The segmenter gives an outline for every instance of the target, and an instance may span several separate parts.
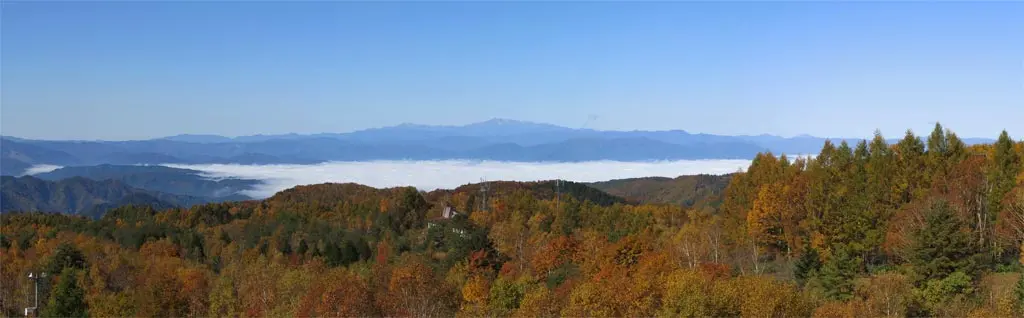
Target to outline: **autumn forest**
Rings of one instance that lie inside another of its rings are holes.
[[[1024,146],[1004,132],[991,144],[968,145],[953,132],[938,125],[926,137],[910,133],[892,145],[880,134],[854,144],[826,142],[815,156],[797,157],[761,152],[745,171],[731,175],[724,190],[686,199],[690,204],[643,202],[614,196],[576,182],[495,182],[427,192],[409,188],[378,189],[355,184],[323,184],[294,187],[264,200],[204,204],[163,210],[131,205],[115,208],[98,218],[27,212],[0,214],[0,314],[21,317],[34,300],[35,283],[27,273],[47,274],[38,280],[39,317],[331,317],[372,316],[545,317],[568,316],[621,317],[769,317],[899,317],[914,316],[1003,317],[1024,315]]]

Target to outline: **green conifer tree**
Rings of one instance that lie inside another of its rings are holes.
[[[1019,277],[1019,278],[1016,284],[1014,292],[1015,298],[1015,304],[1016,310],[1018,315],[1024,314],[1024,272]]]
[[[41,317],[88,317],[88,308],[85,299],[84,290],[78,284],[78,270],[72,267],[65,267],[58,278],[58,283],[54,289],[47,305],[41,313]]]
[[[833,254],[822,266],[818,276],[819,281],[826,297],[835,300],[847,300],[852,297],[854,289],[854,279],[860,272],[861,259],[850,254],[845,246],[837,246],[833,252]]]
[[[801,254],[794,266],[794,276],[800,286],[804,285],[808,279],[816,275],[823,265],[818,251],[808,245],[804,249],[804,253]]]
[[[961,220],[954,215],[950,206],[944,201],[938,201],[931,206],[926,215],[926,222],[924,227],[914,232],[909,259],[919,282],[931,280],[942,280],[952,273],[959,271],[975,279],[981,268],[976,242],[964,228]]]

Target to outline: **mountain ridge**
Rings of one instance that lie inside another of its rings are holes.
[[[277,139],[289,139],[309,137],[328,137],[352,134],[356,133],[401,128],[432,129],[449,129],[512,125],[546,127],[556,130],[571,131],[582,131],[612,133],[640,133],[663,132],[678,132],[694,135],[746,138],[761,137],[772,137],[784,139],[809,138],[839,140],[854,140],[867,139],[871,137],[822,137],[803,133],[788,137],[779,135],[764,133],[756,135],[726,135],[703,133],[695,133],[680,129],[656,130],[639,129],[623,130],[600,130],[588,128],[573,128],[547,123],[496,117],[487,120],[458,125],[439,125],[405,122],[393,125],[373,128],[360,129],[344,132],[327,132],[300,134],[296,133],[268,134],[259,134],[230,136],[202,133],[186,133],[168,136],[144,139],[122,140],[83,140],[37,139],[23,138],[10,135],[0,135],[2,139],[24,142],[55,141],[82,142],[122,142],[163,140],[202,143],[255,141],[261,141]],[[982,137],[961,137],[966,142],[991,142],[995,139]]]
[[[547,123],[496,117],[487,120],[458,125],[439,125],[405,122],[394,125],[372,128],[360,129],[344,132],[326,132],[303,134],[294,133],[276,134],[264,134],[242,135],[232,137],[214,134],[180,134],[171,136],[142,139],[141,141],[166,139],[183,141],[190,138],[201,139],[205,138],[214,139],[221,139],[233,141],[251,140],[286,139],[305,137],[326,137],[346,135],[364,132],[394,129],[415,129],[438,130],[516,125],[523,126],[548,127],[553,130],[604,133],[659,133],[663,132],[680,133],[699,136],[710,136],[748,138],[770,137],[782,139],[815,138],[815,139],[848,140],[870,139],[870,137],[824,137],[803,133],[788,137],[779,135],[765,133],[754,135],[732,135],[701,133],[696,133],[681,129],[654,130],[642,129],[618,130],[601,130],[589,128],[574,128]],[[990,142],[995,140],[991,138],[975,137],[964,137],[965,142]],[[2,136],[6,138],[25,140],[33,140],[8,136]]]
[[[108,164],[308,164],[332,161],[418,160],[467,160],[579,162],[608,160],[630,161],[721,159],[751,158],[759,152],[770,151],[777,154],[816,154],[825,140],[856,142],[859,138],[823,138],[806,136],[784,137],[764,134],[753,136],[730,136],[688,132],[684,130],[634,131],[612,131],[564,127],[550,124],[495,118],[487,121],[457,126],[406,124],[341,133],[258,135],[231,137],[203,134],[185,134],[146,140],[120,141],[68,141],[34,140],[2,136],[3,148],[0,157],[0,175],[21,175],[31,166],[43,164],[63,166],[78,166]],[[967,143],[982,143],[990,140],[968,137]]]

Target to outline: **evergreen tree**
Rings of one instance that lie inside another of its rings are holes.
[[[977,277],[980,269],[978,248],[971,236],[964,228],[961,220],[954,215],[950,206],[944,201],[938,201],[931,206],[926,216],[926,225],[913,233],[913,241],[909,258],[919,281],[940,280],[945,278],[952,273],[959,271],[973,278]]]
[[[460,212],[465,213],[471,213],[475,211],[476,211],[476,198],[475,194],[469,194],[467,199],[465,202],[465,204]]]
[[[1024,273],[1021,273],[1018,280],[1014,290],[1015,302],[1016,302],[1015,306],[1019,314],[1024,314]]]
[[[277,240],[276,244],[278,251],[285,255],[289,255],[293,252],[291,246],[291,245],[288,239],[288,236],[284,235],[279,235],[278,237],[277,235]]]
[[[347,239],[343,241],[340,247],[341,257],[341,265],[347,265],[357,261],[360,259],[359,251],[357,249],[355,244],[351,239]]]
[[[327,265],[332,266],[337,266],[344,265],[344,257],[341,244],[334,242],[327,242],[326,245],[326,249],[324,253],[325,260]]]
[[[819,255],[818,250],[806,245],[804,249],[805,252],[800,255],[794,267],[794,276],[800,286],[804,285],[808,279],[816,275],[822,266],[822,262]]]
[[[71,267],[65,267],[60,274],[58,283],[54,289],[46,307],[41,313],[41,317],[87,317],[87,306],[84,291],[78,284],[77,279],[78,270]]]
[[[297,249],[297,253],[300,255],[305,255],[309,248],[308,249],[308,245],[305,240],[306,239],[300,239],[300,241]]]
[[[84,269],[87,265],[83,253],[74,246],[68,243],[61,243],[56,249],[46,266],[46,271],[52,275],[56,275],[63,272],[65,268]]]
[[[851,298],[855,287],[854,283],[854,279],[860,272],[860,268],[861,260],[849,253],[846,247],[842,246],[837,246],[833,252],[833,255],[823,264],[817,277],[826,297],[833,300],[847,300]]]
[[[425,223],[425,218],[429,205],[418,191],[412,187],[407,187],[402,189],[399,195],[399,204],[393,211],[389,211],[388,215],[392,215],[392,229],[396,232],[401,234],[407,230],[422,227]]]

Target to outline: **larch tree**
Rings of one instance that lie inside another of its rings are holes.
[[[784,209],[786,208],[784,200],[784,195],[781,183],[774,183],[761,186],[758,192],[757,198],[754,202],[753,207],[747,215],[747,225],[748,233],[757,245],[769,248],[773,252],[777,252],[782,251],[785,247],[783,228]]]
[[[1019,262],[1024,264],[1024,184],[1011,192],[1002,203],[1002,209],[999,215],[999,222],[998,227],[1000,236],[1010,244],[1018,248],[1019,258]]]
[[[894,153],[880,132],[876,131],[874,136],[868,146],[869,156],[867,164],[865,168],[868,180],[868,194],[873,200],[872,209],[874,213],[883,218],[887,218],[896,205],[896,200],[893,194],[892,190],[894,186],[893,179],[896,169],[894,157]]]
[[[1004,129],[995,143],[990,156],[991,160],[988,168],[987,177],[991,189],[988,198],[988,208],[995,213],[1002,210],[1002,203],[1008,193],[1013,189],[1017,182],[1016,180],[1017,176],[1024,168],[1024,163],[1014,148],[1015,144]]]
[[[946,163],[946,159],[950,146],[945,132],[940,123],[936,123],[932,132],[929,136],[926,143],[927,146],[925,160],[926,158],[926,179],[933,180],[937,178],[941,178],[944,172]]]
[[[925,150],[925,146],[918,137],[915,136],[912,131],[908,130],[902,140],[896,144],[895,151],[896,160],[898,165],[895,176],[895,183],[894,191],[900,204],[905,204],[910,202],[914,199],[921,197],[926,189],[927,178],[925,174],[926,169]]]
[[[837,151],[830,141],[826,140],[820,153],[812,160],[808,161],[807,173],[809,177],[806,208],[808,213],[805,228],[809,232],[812,247],[818,248],[830,253],[828,244],[829,234],[826,224],[827,218],[836,212],[833,202],[833,193],[837,191],[836,186],[838,176],[835,175],[833,167]]]

